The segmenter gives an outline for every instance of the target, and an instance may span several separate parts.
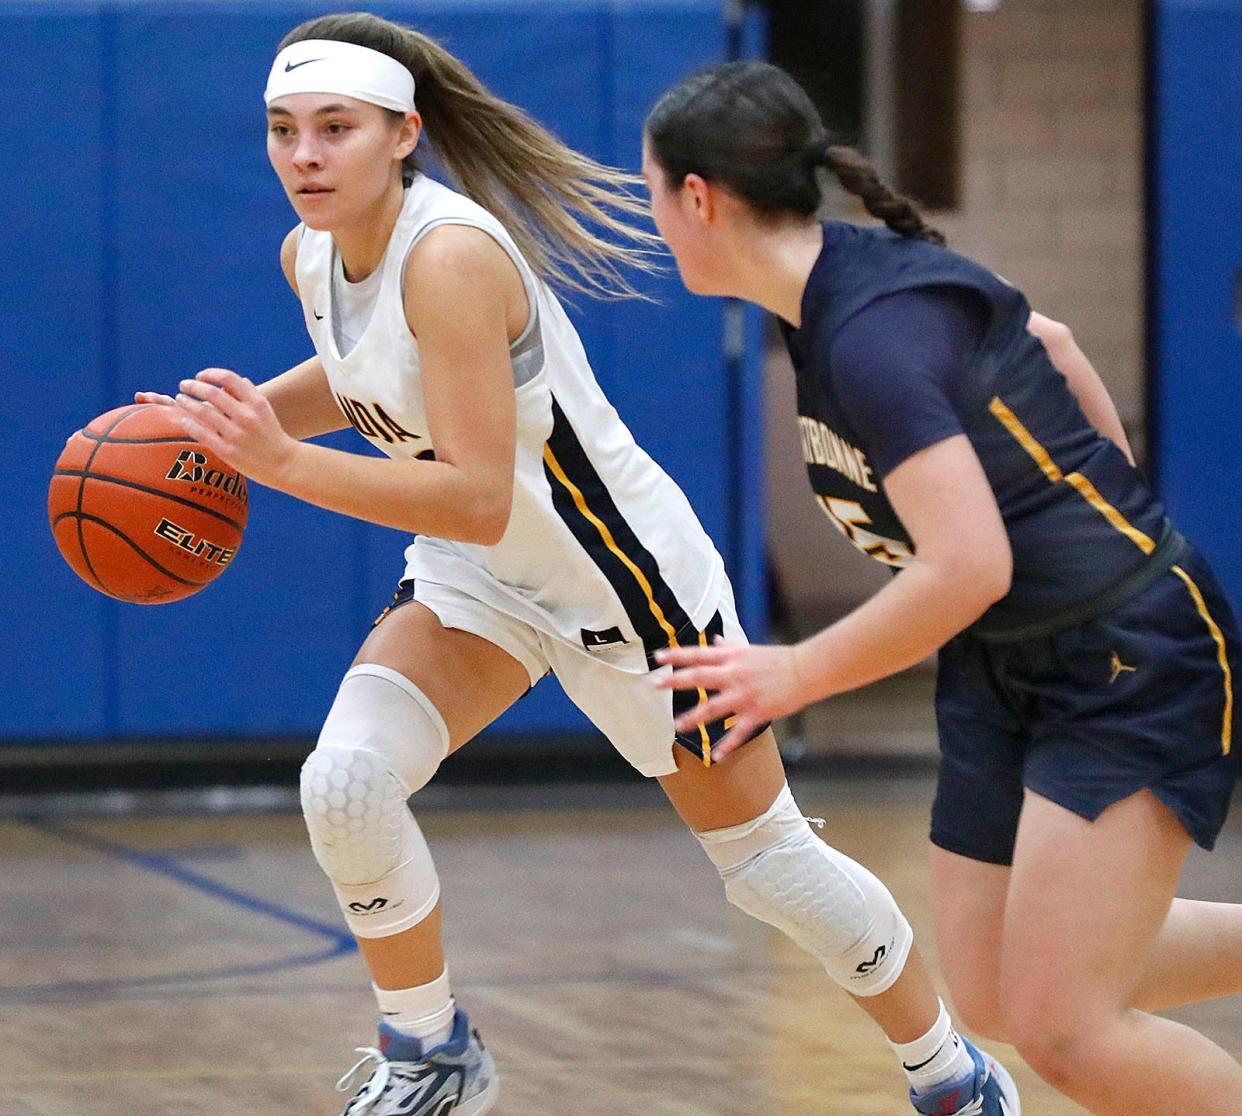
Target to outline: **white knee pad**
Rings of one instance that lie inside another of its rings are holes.
[[[766,812],[751,822],[696,835],[721,874],[728,899],[743,911],[779,929],[821,962],[831,978],[855,996],[874,996],[889,989],[903,971],[913,940],[912,930],[884,884],[868,870],[819,840],[799,811],[786,785]]]
[[[368,939],[389,936],[419,923],[431,912],[439,898],[439,883],[427,844],[409,809],[407,798],[427,783],[448,751],[449,736],[442,718],[426,696],[404,676],[383,666],[362,663],[346,673],[315,748],[301,770],[301,801],[314,855],[333,885],[347,923],[354,934]]]

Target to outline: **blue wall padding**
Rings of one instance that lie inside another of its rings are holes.
[[[289,28],[324,9],[307,3],[6,3],[0,0],[0,96],[18,144],[5,165],[12,200],[0,235],[6,266],[0,274],[0,370],[10,403],[1,435],[8,499],[0,562],[0,623],[4,666],[0,686],[0,740],[302,735],[314,733],[359,642],[395,587],[406,539],[254,486],[250,527],[237,561],[219,582],[189,601],[150,609],[111,602],[81,583],[56,554],[44,514],[47,479],[64,439],[96,414],[129,401],[135,389],[172,390],[179,379],[212,364],[264,379],[310,355],[299,308],[279,269],[278,246],[295,219],[265,158],[262,90],[276,43]],[[379,10],[441,39],[501,95],[523,106],[568,142],[603,160],[638,170],[641,120],[660,91],[689,71],[723,57],[722,4],[699,0],[639,3],[479,2],[388,3]],[[762,512],[756,489],[758,412],[741,422],[730,410],[738,398],[758,406],[752,385],[733,382],[758,368],[758,338],[753,336],[745,370],[725,368],[721,304],[687,295],[672,272],[642,284],[660,303],[596,304],[582,297],[572,310],[603,386],[641,442],[683,485],[731,567],[751,627],[762,623]],[[587,725],[553,683],[545,683],[500,721],[497,729],[515,733],[574,731]],[[365,453],[362,440],[344,433],[333,444]],[[735,491],[739,473],[753,482]]]
[[[47,524],[46,493],[51,467],[70,433],[110,404],[111,394],[105,374],[110,289],[101,252],[108,219],[101,190],[103,58],[100,21],[95,5],[52,7],[29,5],[5,14],[0,55],[0,97],[7,115],[4,174],[8,197],[0,230],[0,367],[6,402],[0,437],[5,493],[0,553],[0,721],[8,735],[102,734],[108,730],[111,689],[110,603],[76,580],[55,552]],[[73,66],[73,91],[66,86],[66,66]]]
[[[1242,40],[1242,0],[1159,0],[1154,15],[1153,201],[1150,228],[1156,263],[1153,279],[1156,460],[1161,493],[1178,525],[1208,555],[1237,607],[1242,607],[1242,517],[1238,513],[1238,495],[1242,490],[1242,304]]]

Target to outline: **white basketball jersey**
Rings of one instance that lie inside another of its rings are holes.
[[[532,313],[527,328],[512,347],[518,420],[512,514],[502,539],[490,547],[420,535],[406,551],[406,577],[450,585],[592,656],[627,671],[646,672],[653,649],[696,637],[713,617],[724,585],[723,562],[680,489],[638,445],[597,384],[577,335],[555,295],[532,271],[501,224],[475,202],[420,174],[409,187],[384,257],[377,304],[357,345],[343,358],[334,343],[331,279],[337,255],[331,233],[304,228],[298,246],[296,276],[307,327],[338,403],[352,425],[389,458],[412,458],[434,450],[425,412],[418,343],[407,328],[402,293],[404,264],[411,248],[437,225],[456,224],[482,228],[506,250],[521,275]]]

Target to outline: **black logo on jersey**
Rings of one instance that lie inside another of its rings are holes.
[[[383,910],[388,905],[388,900],[383,897],[378,897],[365,904],[359,901],[351,902],[348,908],[357,913],[376,913]]]
[[[171,542],[180,548],[213,564],[225,566],[230,562],[235,553],[235,549],[222,547],[203,538],[197,537],[193,533],[165,518],[160,520],[153,533],[157,536]]]
[[[325,316],[318,314],[317,310],[312,310],[313,314],[316,320],[322,321]]]
[[[295,69],[310,63],[323,60],[322,58],[315,58],[296,63],[289,61],[286,62],[285,71],[287,73]]]
[[[597,631],[583,629],[579,630],[584,647],[588,650],[598,649],[616,644],[626,644],[630,641],[625,639],[618,626],[614,626],[608,629]]]
[[[876,949],[873,957],[869,960],[861,962],[856,968],[856,972],[862,975],[869,974],[877,968],[887,954],[887,949],[884,945],[880,945]]]
[[[166,479],[185,482],[237,496],[244,505],[248,500],[248,491],[245,479],[239,472],[207,468],[207,456],[197,451],[185,450],[180,452],[166,475]]]
[[[336,399],[341,409],[353,427],[366,437],[380,439],[389,444],[402,443],[407,440],[421,440],[422,436],[406,430],[387,414],[381,405],[377,403],[366,404],[337,394]]]

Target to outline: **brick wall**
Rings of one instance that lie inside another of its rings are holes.
[[[1112,392],[1128,430],[1139,444],[1143,436],[1144,376],[1142,364],[1142,0],[1004,0],[995,10],[967,12],[963,17],[962,98],[963,205],[959,212],[940,218],[955,247],[989,265],[1025,290],[1035,309],[1068,323]]]

